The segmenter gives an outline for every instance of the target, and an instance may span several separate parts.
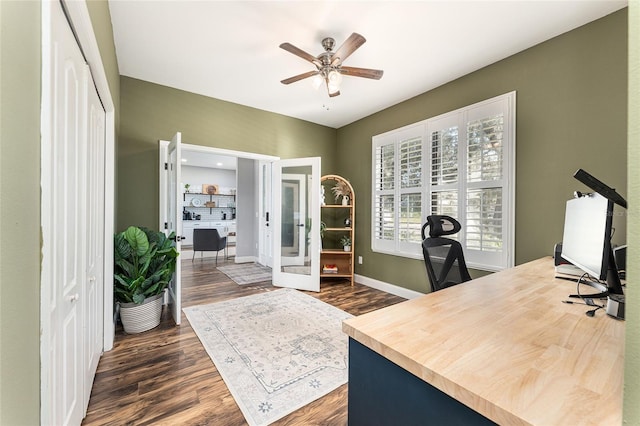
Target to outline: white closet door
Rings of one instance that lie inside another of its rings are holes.
[[[84,373],[84,416],[88,405],[91,392],[91,388],[103,347],[104,295],[104,216],[105,207],[104,190],[105,138],[105,112],[94,86],[90,82],[88,89],[87,128],[87,151],[86,162],[88,166],[86,198],[86,213],[87,223],[85,235],[86,247],[86,273],[84,313]]]
[[[53,406],[53,424],[79,424],[83,416],[83,397],[82,350],[83,306],[86,302],[83,291],[83,285],[85,268],[83,255],[85,226],[84,215],[86,170],[85,165],[85,118],[88,69],[60,7],[56,1],[53,7],[53,50],[53,139],[52,143],[53,179],[51,190],[53,209],[52,214],[53,220],[52,241],[54,252],[51,310],[53,361],[53,372],[52,389],[55,400]]]
[[[84,417],[98,360],[102,350],[104,278],[104,195],[105,113],[99,100],[87,65],[68,23],[59,1],[42,2],[43,40],[43,81],[41,163],[42,170],[41,185],[42,200],[41,215],[42,230],[41,327],[41,424],[79,425]]]

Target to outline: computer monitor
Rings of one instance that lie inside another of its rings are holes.
[[[606,291],[603,287],[602,293],[595,295],[584,295],[590,297],[603,297],[609,294],[623,294],[623,291],[616,266],[611,243],[613,211],[614,202],[597,193],[582,195],[566,202],[566,207],[561,256],[594,278],[606,282]],[[601,288],[597,283],[588,283],[597,288]]]

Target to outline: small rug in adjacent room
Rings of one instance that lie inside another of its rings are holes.
[[[250,426],[267,425],[323,396],[348,381],[348,338],[341,330],[343,320],[351,318],[350,314],[296,290],[287,289],[273,291],[211,304],[184,308],[187,318],[225,382]]]
[[[240,263],[229,265],[221,266],[217,268],[220,272],[222,272],[239,285],[244,285],[272,280],[272,269],[268,267],[255,263]]]

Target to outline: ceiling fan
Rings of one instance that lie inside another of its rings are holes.
[[[280,44],[281,48],[312,63],[316,66],[316,70],[294,76],[281,81],[285,85],[310,77],[314,77],[314,86],[319,87],[324,80],[327,87],[328,93],[330,97],[338,96],[343,75],[368,78],[378,80],[382,77],[384,71],[380,70],[343,66],[342,63],[367,40],[361,35],[357,33],[352,33],[342,46],[334,52],[332,51],[335,45],[335,40],[330,37],[322,39],[322,45],[325,51],[316,57],[306,52],[287,42]]]

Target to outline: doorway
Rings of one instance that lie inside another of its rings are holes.
[[[227,220],[235,214],[236,218],[235,223],[236,230],[241,229],[236,236],[236,263],[254,262],[260,262],[259,249],[262,243],[263,234],[260,230],[264,222],[268,220],[268,213],[271,206],[265,203],[258,192],[264,185],[263,181],[271,176],[260,173],[259,168],[264,163],[269,163],[280,159],[273,156],[181,143],[182,157],[188,160],[181,165],[189,164],[189,160],[198,159],[197,166],[202,167],[209,164],[211,168],[222,167],[229,170],[235,163],[237,178],[235,188],[227,188],[235,190],[235,197],[222,200],[223,208],[209,211],[208,208],[199,208],[199,212],[205,211],[213,221],[221,220],[225,215]],[[160,172],[159,181],[159,229],[163,229],[168,219],[169,212],[164,208],[166,204],[167,184],[164,175]],[[162,171],[166,162],[166,149],[169,141],[159,141],[159,152],[160,170]],[[217,166],[221,161],[223,166]],[[190,206],[187,210],[194,210]],[[199,188],[195,187],[196,193]],[[205,216],[201,215],[200,220]],[[233,203],[233,207],[228,206]]]

